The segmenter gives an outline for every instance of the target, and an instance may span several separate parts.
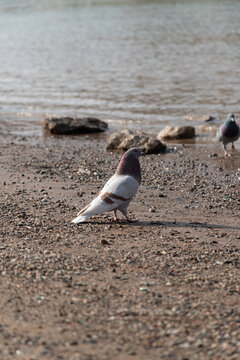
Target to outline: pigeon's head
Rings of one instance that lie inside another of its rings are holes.
[[[228,114],[228,116],[226,120],[227,123],[235,122],[235,117],[233,113],[229,113],[231,114]]]
[[[139,183],[140,185],[141,179],[141,173],[139,159],[140,156],[144,156],[145,154],[140,148],[134,147],[125,152],[121,159],[116,171],[117,176],[118,175],[129,175],[134,177]]]
[[[134,148],[130,148],[124,155],[126,154],[128,156],[139,158],[141,156],[145,156],[145,154],[142,149],[135,147]]]

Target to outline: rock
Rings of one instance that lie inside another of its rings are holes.
[[[216,135],[216,132],[218,128],[218,126],[216,125],[210,126],[212,125],[202,125],[198,127],[199,133],[211,133],[215,135]]]
[[[64,117],[60,118],[54,117],[43,119],[42,124],[44,129],[48,130],[54,134],[80,134],[100,132],[104,132],[108,127],[107,123],[106,123],[101,120],[94,118],[80,118]]]
[[[107,150],[122,150],[126,151],[132,147],[139,147],[147,154],[151,154],[164,153],[166,150],[166,145],[159,140],[153,137],[142,132],[138,132],[134,133],[126,129],[125,129],[120,132],[116,132],[111,135],[108,140],[107,146]]]
[[[149,137],[148,141],[142,146],[143,150],[145,153],[146,154],[152,154],[165,153],[167,149],[167,146],[160,141],[160,140],[153,137]]]
[[[132,134],[133,134],[133,132],[127,129],[124,129],[119,132],[116,132],[112,133],[108,139],[107,148],[107,150],[118,149],[122,148],[120,146],[121,143],[124,139]]]
[[[185,121],[197,121],[206,122],[210,121],[215,120],[215,118],[209,115],[186,115],[184,118]]]
[[[163,130],[161,130],[157,136],[157,139],[161,140],[162,139],[166,140],[185,139],[194,138],[195,134],[195,128],[191,126],[187,126],[177,127],[166,126]]]

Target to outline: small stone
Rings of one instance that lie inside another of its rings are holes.
[[[107,240],[103,239],[101,241],[101,245],[111,245]]]
[[[149,289],[146,287],[140,287],[139,289],[140,291],[149,292]]]
[[[136,351],[132,350],[130,350],[129,353],[130,356],[135,356],[137,354]]]

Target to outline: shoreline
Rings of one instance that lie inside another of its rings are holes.
[[[98,191],[115,170],[121,155],[106,151],[106,142],[98,137],[87,136],[69,137],[39,137],[33,141],[30,137],[15,134],[1,135],[1,177],[2,191],[0,197],[0,238],[1,334],[2,338],[1,355],[5,359],[33,359],[85,359],[145,360],[194,358],[203,359],[229,358],[238,359],[240,352],[239,304],[240,192],[240,154],[237,149],[232,158],[225,160],[221,146],[189,145],[173,144],[177,151],[159,155],[148,155],[140,160],[143,180],[138,192],[129,207],[130,216],[137,218],[140,222],[133,224],[114,223],[112,213],[98,216],[78,226],[69,222]],[[214,151],[218,157],[208,156]]]
[[[199,145],[199,144],[212,146],[213,145],[218,145],[216,138],[216,130],[223,121],[215,119],[211,121],[207,122],[195,120],[191,121],[182,119],[181,121],[172,121],[150,123],[146,126],[144,122],[133,121],[129,121],[118,119],[111,120],[109,119],[100,119],[107,123],[109,127],[105,133],[97,134],[101,139],[108,137],[112,132],[121,130],[126,128],[133,131],[137,131],[141,130],[151,135],[156,136],[165,126],[169,125],[178,127],[188,125],[195,127],[196,133],[195,139],[176,141],[177,144],[190,144],[188,143]],[[32,138],[39,138],[47,136],[43,129],[41,119],[44,117],[36,117],[34,120],[26,117],[16,117],[12,115],[10,118],[2,119],[0,121],[0,128],[1,134],[25,136]],[[236,142],[237,149],[240,150],[240,146]],[[170,142],[170,144],[174,144],[176,142]]]

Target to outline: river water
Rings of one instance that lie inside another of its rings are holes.
[[[0,120],[11,124],[16,127],[20,126],[39,125],[41,119],[48,114],[78,116],[92,116],[108,120],[112,129],[122,127],[152,129],[160,129],[167,124],[179,125],[184,123],[183,118],[186,114],[208,114],[223,120],[230,111],[240,116],[239,102],[240,98],[240,1],[236,0],[163,1],[119,0],[0,0]]]

